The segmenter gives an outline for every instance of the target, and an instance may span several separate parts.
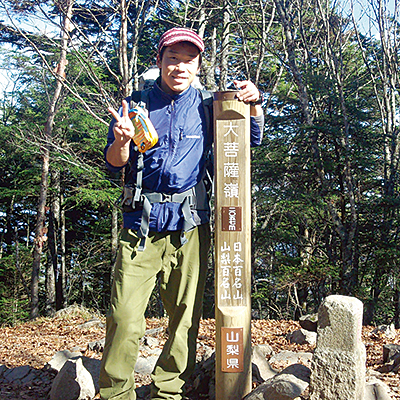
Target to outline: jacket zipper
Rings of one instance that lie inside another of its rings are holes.
[[[165,173],[167,169],[167,164],[169,168],[169,166],[173,153],[173,134],[172,130],[173,126],[174,110],[174,105],[175,101],[173,98],[171,101],[170,126],[169,133],[169,137],[168,156],[166,161],[164,164],[162,172],[161,178],[163,181],[163,177],[165,177]],[[162,181],[160,182],[163,183]]]

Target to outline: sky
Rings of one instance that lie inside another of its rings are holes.
[[[49,33],[54,31],[54,26],[40,18],[31,19],[25,18],[22,20],[15,20],[14,23],[19,26],[23,26],[27,30],[33,33]],[[12,88],[12,84],[10,84],[11,76],[13,71],[9,70],[2,65],[4,59],[3,57],[2,50],[10,49],[10,46],[3,44],[0,50],[0,93],[3,94],[5,90],[9,90]],[[9,24],[10,20],[6,13],[4,11],[4,5],[2,5],[0,9],[0,21]]]
[[[370,17],[374,15],[370,0],[339,0],[336,2],[343,4],[344,9],[350,16],[351,10],[351,3],[353,3],[354,11],[355,18],[359,27],[362,32],[368,32],[371,30],[372,35],[377,35],[378,32],[375,25],[371,25]],[[386,0],[385,2],[387,10],[389,13],[393,14],[395,8],[395,4],[397,0]],[[377,0],[372,1],[376,8]],[[399,15],[396,16],[399,18]],[[396,11],[399,12],[399,10]]]

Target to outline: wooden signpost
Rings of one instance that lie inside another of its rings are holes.
[[[216,355],[216,400],[240,400],[251,391],[251,232],[251,193],[250,170],[250,106],[236,99],[236,91],[214,93],[214,153],[215,233],[215,253]]]

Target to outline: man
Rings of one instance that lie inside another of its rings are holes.
[[[201,314],[210,238],[209,220],[210,212],[206,199],[203,180],[206,164],[206,151],[212,144],[212,133],[207,131],[207,123],[201,95],[191,85],[200,69],[201,57],[204,47],[202,39],[194,32],[185,28],[173,28],[162,35],[158,46],[157,65],[160,70],[160,77],[148,94],[148,106],[149,116],[159,136],[158,144],[144,153],[142,162],[133,142],[134,128],[128,114],[128,102],[123,100],[121,114],[110,108],[113,120],[110,126],[105,154],[108,167],[115,172],[127,166],[126,180],[129,187],[138,188],[142,187],[140,201],[132,201],[133,194],[128,197],[123,218],[124,222],[111,297],[111,305],[107,320],[106,341],[100,375],[100,393],[102,399],[136,399],[134,388],[134,368],[137,358],[140,339],[145,331],[145,310],[156,281],[157,274],[161,273],[160,295],[169,318],[169,336],[152,374],[151,399],[181,399],[182,387],[194,369],[198,327]],[[262,136],[263,114],[259,104],[260,93],[251,81],[234,81],[239,90],[238,99],[251,104],[252,123],[251,128],[253,145],[259,144]],[[143,169],[137,165],[143,162]]]

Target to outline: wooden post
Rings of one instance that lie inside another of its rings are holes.
[[[215,236],[215,270],[216,358],[216,400],[240,400],[251,391],[251,193],[250,170],[250,107],[235,98],[236,91],[214,92],[214,128]]]

